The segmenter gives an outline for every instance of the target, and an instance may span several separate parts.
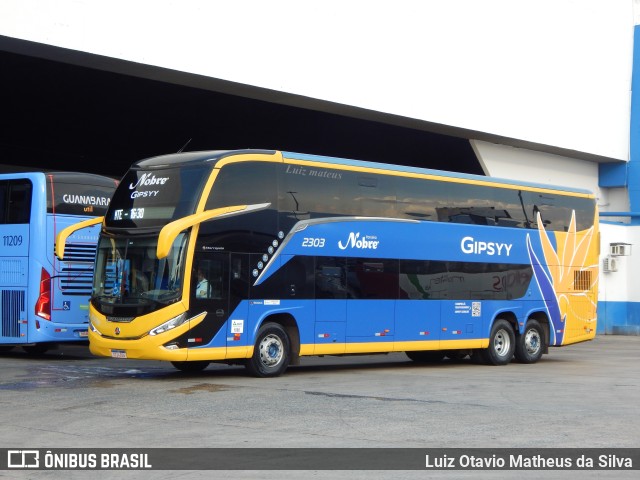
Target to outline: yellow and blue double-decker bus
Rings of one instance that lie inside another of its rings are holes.
[[[117,183],[114,179],[98,175],[76,172],[50,172],[35,171],[22,173],[6,173],[0,175],[0,295],[1,302],[0,319],[0,350],[5,351],[18,346],[33,354],[43,353],[60,343],[86,341],[89,319],[89,300],[91,293],[96,249],[100,228],[93,226],[79,229],[67,240],[64,262],[54,256],[54,242],[59,231],[78,222],[104,216]]]
[[[550,348],[595,338],[598,271],[598,228],[595,196],[588,191],[431,170],[268,150],[188,152],[155,157],[135,162],[120,182],[101,225],[90,308],[90,350],[98,356],[171,361],[179,370],[198,371],[213,362],[242,363],[257,377],[278,376],[303,356],[403,352],[418,363],[470,356],[478,362],[504,366],[513,360],[534,364]]]

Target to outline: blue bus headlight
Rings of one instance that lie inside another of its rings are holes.
[[[167,331],[175,328],[181,325],[187,321],[186,313],[182,313],[159,326],[154,328],[155,329],[150,330],[149,334],[153,336],[163,333]]]

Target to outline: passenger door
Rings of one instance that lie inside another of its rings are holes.
[[[229,273],[230,253],[208,253],[195,256],[192,275],[190,299],[190,315],[195,318],[204,311],[208,312],[205,319],[196,327],[192,330],[189,341],[191,346],[225,347],[227,342],[225,325],[229,316]],[[208,286],[198,288],[199,280],[197,274],[198,270],[202,271],[207,282]],[[197,294],[197,290],[205,293]]]

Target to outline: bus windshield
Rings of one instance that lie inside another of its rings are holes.
[[[190,166],[182,169],[176,168],[157,169],[153,170],[130,170],[122,179],[121,186],[114,194],[105,221],[106,227],[125,228],[159,227],[179,218],[194,213],[203,184],[210,172],[210,165],[203,166]]]
[[[101,236],[98,247],[92,297],[92,302],[103,312],[107,314],[113,313],[113,308],[117,305],[117,314],[126,316],[146,314],[180,300],[182,293],[182,279],[184,275],[184,264],[188,234],[183,232],[178,235],[172,246],[168,256],[161,259],[156,258],[157,236],[133,237],[115,237]]]

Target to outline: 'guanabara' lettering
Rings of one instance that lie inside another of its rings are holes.
[[[79,195],[65,194],[62,198],[64,203],[69,204],[95,205],[100,206],[108,206],[111,198],[104,197],[85,195]]]

